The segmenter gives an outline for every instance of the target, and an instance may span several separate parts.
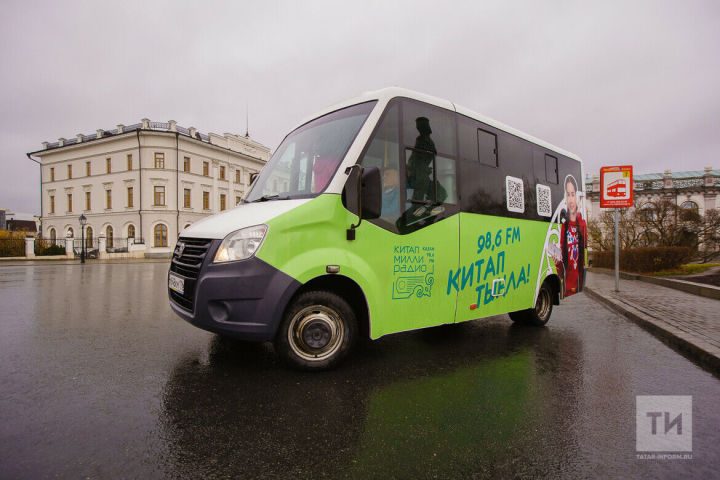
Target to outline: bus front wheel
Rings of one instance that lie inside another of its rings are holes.
[[[510,318],[516,323],[529,324],[535,326],[544,326],[549,320],[552,312],[553,298],[552,288],[547,280],[542,285],[538,293],[536,303],[534,308],[509,313]]]
[[[333,368],[349,353],[357,337],[357,324],[355,315],[351,307],[342,297],[328,291],[310,291],[299,295],[286,312],[275,340],[275,348],[284,361],[293,367],[305,370],[323,370]]]

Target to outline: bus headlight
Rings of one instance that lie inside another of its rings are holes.
[[[247,259],[254,255],[261,245],[268,229],[267,225],[258,225],[238,230],[227,235],[222,242],[214,258],[214,263],[220,263]]]

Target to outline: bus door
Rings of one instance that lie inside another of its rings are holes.
[[[374,166],[380,169],[383,181],[382,214],[358,235],[356,242],[363,243],[377,261],[376,270],[387,273],[380,278],[380,299],[367,299],[378,306],[372,322],[372,338],[389,333],[455,322],[456,292],[447,292],[444,281],[449,273],[457,268],[459,250],[459,231],[456,156],[456,136],[454,112],[406,99],[394,99],[387,107],[360,160],[362,166]]]
[[[458,121],[461,209],[459,224],[459,265],[447,278],[447,290],[457,292],[458,298],[456,321],[461,322],[527,308],[532,305],[532,288],[535,278],[530,279],[531,264],[537,264],[536,253],[532,248],[531,237],[534,233],[529,228],[528,222],[512,216],[521,211],[520,201],[515,202],[514,194],[527,196],[528,185],[526,168],[533,169],[529,160],[526,167],[521,164],[500,168],[498,153],[500,149],[507,154],[521,158],[532,153],[529,148],[498,130],[485,124],[460,115]],[[511,196],[512,201],[508,201],[506,194]]]

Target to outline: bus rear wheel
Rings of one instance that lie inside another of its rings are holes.
[[[328,291],[312,291],[301,294],[290,306],[283,319],[275,341],[275,348],[283,360],[292,367],[304,370],[323,370],[335,367],[350,351],[356,340],[357,334],[357,324],[355,315],[351,307],[342,297]]]
[[[509,313],[510,318],[516,323],[527,324],[540,327],[544,326],[549,320],[552,312],[553,300],[553,294],[551,285],[546,280],[542,285],[538,293],[536,303],[534,308]]]

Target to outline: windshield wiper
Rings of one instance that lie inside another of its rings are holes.
[[[275,195],[264,195],[257,199],[252,201],[251,203],[259,202],[263,202],[273,200],[285,200],[289,199],[289,196],[281,196],[277,194]]]

